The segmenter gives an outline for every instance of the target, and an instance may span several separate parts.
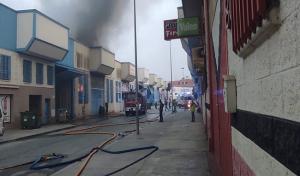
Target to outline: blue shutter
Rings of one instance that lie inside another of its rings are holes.
[[[110,88],[109,81],[110,80],[106,79],[106,103],[109,103],[109,90]]]
[[[7,66],[8,78],[7,76],[8,80],[11,80],[11,57],[8,56],[7,58],[8,60],[8,68]]]
[[[3,64],[4,60],[4,59],[2,55],[0,55],[0,79],[4,79],[4,75],[3,77],[4,73],[4,62]]]
[[[11,58],[10,56],[0,55],[0,79],[6,80],[10,80],[11,78]]]
[[[110,80],[110,101],[112,104],[113,100],[113,80]]]
[[[115,81],[115,86],[116,84],[115,88],[116,100],[117,103],[118,101],[118,81]]]
[[[8,79],[8,73],[7,75],[8,71],[7,69],[8,65],[7,56],[2,56],[3,68],[2,72],[3,70],[3,79],[6,80]]]
[[[53,66],[47,66],[47,84],[49,85],[53,85],[54,83],[54,70]]]
[[[39,63],[36,63],[36,83],[39,84],[43,84],[43,64]]]
[[[88,94],[89,96],[88,91],[89,93],[88,87],[89,89],[88,84],[88,77],[86,74],[84,77],[84,102],[87,103],[89,102],[89,97]]]
[[[31,76],[32,78],[32,63],[31,61],[23,60],[23,81],[29,83],[31,83],[32,79]]]

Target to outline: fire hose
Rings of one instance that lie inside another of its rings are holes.
[[[119,126],[135,124],[135,122],[130,122],[130,121],[126,123],[106,124],[102,125],[96,125],[91,127],[80,129],[69,131],[64,133],[64,135],[69,135],[90,134],[107,135],[112,136],[96,147],[92,149],[87,153],[81,156],[74,159],[62,162],[51,164],[43,165],[45,164],[41,165],[40,164],[50,160],[62,159],[63,157],[64,159],[64,155],[54,153],[49,155],[44,155],[39,158],[39,159],[32,161],[27,162],[20,164],[3,168],[0,168],[0,170],[3,170],[10,169],[30,164],[32,164],[30,168],[30,169],[34,170],[38,170],[47,168],[51,168],[65,165],[74,163],[75,162],[80,161],[86,158],[80,168],[76,174],[76,176],[80,176],[81,175],[91,159],[99,150],[106,153],[113,154],[120,154],[138,151],[144,150],[148,150],[153,149],[153,150],[144,156],[126,165],[121,168],[111,172],[105,175],[112,175],[125,169],[133,165],[146,158],[158,150],[158,147],[154,146],[150,146],[130,149],[118,151],[111,151],[104,149],[103,150],[104,146],[110,143],[118,137],[117,133],[111,132],[93,132],[89,131],[91,130],[103,127]],[[140,122],[141,123],[153,122],[157,120],[157,119],[153,120],[148,120]],[[132,130],[130,131],[125,131],[125,133],[132,132],[136,130]]]

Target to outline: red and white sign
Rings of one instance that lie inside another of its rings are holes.
[[[0,95],[0,118],[4,118],[4,122],[10,122],[11,117],[10,112],[10,96],[8,95]]]
[[[171,20],[165,20],[164,23],[164,38],[165,40],[169,40],[178,38],[177,31],[177,19],[173,19]]]

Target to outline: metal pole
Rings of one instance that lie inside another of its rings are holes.
[[[171,41],[170,39],[170,62],[171,76],[171,81],[170,85],[171,87],[171,96],[172,110],[173,112],[173,82],[172,84],[173,80],[173,76],[172,63],[172,48],[171,50],[172,46]]]
[[[136,134],[138,135],[140,134],[139,127],[139,119],[138,112],[139,110],[138,107],[139,109],[138,96],[139,87],[138,82],[138,70],[137,63],[138,65],[137,60],[137,43],[136,26],[136,0],[134,0],[134,30],[135,46],[135,69],[136,79],[135,77],[136,81]]]

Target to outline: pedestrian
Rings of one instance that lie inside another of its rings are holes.
[[[194,101],[192,101],[190,109],[191,110],[192,120],[191,122],[195,122],[195,117],[196,103],[195,105]]]
[[[172,103],[173,111],[173,112],[177,112],[177,108],[176,110],[177,104],[176,99],[173,99]]]
[[[168,102],[166,98],[165,101],[165,111],[168,111],[169,110],[168,106]]]
[[[160,118],[159,122],[163,122],[163,109],[164,105],[161,99],[160,100],[159,102],[160,104],[159,110],[160,114]]]

